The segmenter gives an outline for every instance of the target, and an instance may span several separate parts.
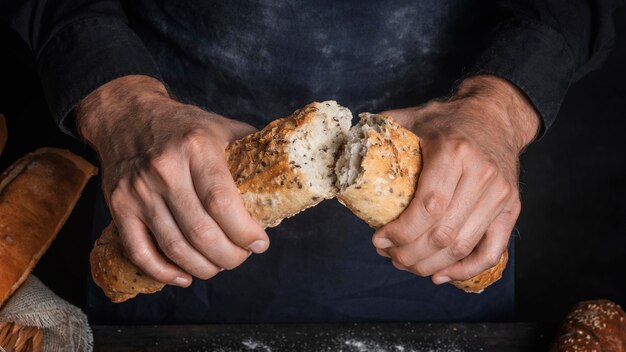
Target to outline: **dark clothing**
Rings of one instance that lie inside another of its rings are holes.
[[[501,6],[481,1],[416,1],[244,0],[188,2],[135,0],[124,4],[124,10],[114,1],[20,0],[3,16],[33,48],[46,97],[53,115],[63,129],[71,133],[73,122],[67,115],[82,98],[107,81],[129,74],[144,74],[161,78],[178,99],[260,127],[277,117],[283,116],[310,101],[333,99],[357,112],[413,106],[446,94],[464,76],[481,73],[495,74],[512,82],[525,92],[542,116],[544,130],[552,124],[569,84],[602,63],[613,39],[612,13],[614,1],[509,1]],[[503,320],[512,317],[513,295],[513,269],[509,267],[504,278],[480,295],[465,294],[450,285],[436,286],[427,279],[394,269],[386,259],[377,255],[370,241],[372,230],[337,203],[328,201],[269,230],[272,243],[267,254],[255,255],[238,268],[205,282],[197,280],[188,290],[168,287],[160,294],[140,297],[118,306],[107,302],[100,292],[92,291],[88,310],[94,323],[135,322],[139,323],[402,320]],[[99,233],[106,219],[95,225]]]

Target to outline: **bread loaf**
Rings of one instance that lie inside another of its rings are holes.
[[[394,122],[390,117],[367,113],[362,113],[358,124],[350,129],[347,139],[336,165],[338,194],[336,198],[356,215],[376,229],[397,218],[404,210],[413,198],[422,166],[421,152],[418,137]],[[509,255],[505,252],[496,266],[468,280],[452,282],[455,286],[468,292],[479,293],[494,282],[500,279]]]
[[[332,100],[320,103],[314,102],[295,112],[291,116],[274,121],[260,131],[232,143],[226,149],[227,163],[246,207],[252,217],[264,227],[272,227],[277,225],[283,220],[319,203],[323,200],[333,198],[336,193],[334,170],[337,151],[343,143],[351,124],[352,113]],[[96,282],[113,302],[122,302],[139,294],[151,293],[159,290],[165,285],[145,275],[131,262],[126,258],[114,225],[110,225],[96,242],[90,256],[92,276]]]
[[[561,327],[551,348],[551,352],[622,352],[626,351],[626,315],[620,306],[613,302],[606,300],[583,301],[574,306],[565,319]]]
[[[226,150],[227,163],[246,207],[252,217],[264,227],[275,227],[283,220],[326,199],[338,196],[338,200],[371,226],[377,228],[397,218],[408,205],[415,191],[422,161],[418,138],[411,132],[394,123],[392,119],[381,115],[363,113],[358,125],[350,128],[352,115],[349,110],[332,101],[311,103],[288,117],[274,121],[262,130],[230,144]],[[138,295],[159,291],[164,285],[141,272],[125,255],[116,227],[111,223],[96,242],[90,256],[92,277],[113,302],[123,302]],[[509,256],[505,252],[496,266],[469,280],[451,283],[468,292],[479,292],[500,278]]]
[[[27,277],[67,219],[79,197],[88,179],[96,173],[96,168],[85,160],[65,150],[50,148],[42,148],[21,158],[0,177],[0,263],[0,307],[5,302]]]
[[[7,130],[6,123],[4,115],[0,113],[0,155],[2,154],[4,147],[6,144],[7,139],[8,135]]]

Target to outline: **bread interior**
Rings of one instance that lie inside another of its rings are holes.
[[[348,133],[347,139],[336,163],[335,170],[337,178],[337,187],[340,193],[350,186],[356,185],[360,182],[363,171],[361,164],[363,157],[367,152],[367,130],[373,130],[380,133],[381,127],[386,121],[379,115],[367,113],[361,113],[359,123],[351,128]]]
[[[325,197],[332,197],[336,192],[335,162],[339,148],[343,145],[351,125],[352,115],[349,109],[343,107],[332,101],[326,101],[319,104],[316,118],[305,128],[300,128],[294,135],[290,152],[290,160],[295,168],[299,169],[305,176],[309,183],[311,190]]]

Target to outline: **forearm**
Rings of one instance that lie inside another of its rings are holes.
[[[103,85],[91,93],[77,105],[74,111],[74,116],[78,132],[87,142],[94,144],[115,133],[115,129],[128,128],[130,124],[122,122],[130,115],[139,120],[149,118],[151,114],[139,113],[158,106],[157,101],[169,100],[169,95],[163,83],[156,79],[148,76],[134,75],[129,75],[111,81]]]
[[[540,116],[529,99],[518,87],[504,79],[495,76],[481,75],[468,78],[461,82],[451,100],[456,101],[461,100],[466,101],[469,97],[478,109],[487,109],[492,110],[492,114],[484,114],[496,119],[495,123],[509,133],[509,139],[513,147],[521,151],[536,138],[540,125]]]
[[[550,127],[555,120],[561,103],[571,83],[588,72],[599,67],[610,51],[614,37],[612,13],[619,1],[609,0],[589,0],[577,1],[555,0],[519,0],[517,1],[499,1],[503,10],[501,14],[502,21],[493,31],[488,46],[467,73],[471,75],[492,75],[501,77],[512,83],[525,93],[537,111],[542,121],[539,132],[540,136]]]

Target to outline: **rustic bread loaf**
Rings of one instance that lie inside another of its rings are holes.
[[[351,112],[333,101],[312,103],[288,117],[274,121],[262,130],[228,145],[226,152],[228,166],[248,211],[263,227],[277,226],[281,221],[326,199],[335,197],[371,226],[377,228],[397,218],[413,198],[422,164],[419,140],[414,134],[398,125],[389,117],[367,113],[361,114],[360,123],[350,129]],[[96,243],[90,257],[93,279],[113,302],[122,302],[137,295],[159,291],[165,285],[145,275],[126,257],[114,224],[107,227]],[[500,278],[509,255],[505,252],[496,266],[468,280],[451,283],[468,292],[479,292]]]
[[[8,135],[7,130],[6,123],[4,115],[0,113],[0,155],[1,155],[7,140]]]
[[[367,113],[362,113],[358,124],[350,129],[347,140],[337,161],[336,168],[338,193],[336,198],[356,215],[376,229],[397,218],[404,210],[413,198],[422,166],[421,150],[418,136],[395,123],[390,117]],[[500,279],[508,258],[508,253],[505,252],[496,266],[468,280],[452,282],[455,286],[468,292],[479,293],[485,288]]]
[[[0,177],[0,264],[0,307],[5,302],[27,277],[67,219],[78,199],[88,179],[96,173],[96,168],[85,160],[65,150],[50,148],[42,148],[21,158]]]
[[[351,124],[352,113],[332,100],[320,103],[314,102],[294,112],[291,116],[273,121],[262,130],[230,144],[226,151],[228,166],[247,209],[253,218],[264,227],[272,227],[278,225],[281,221],[317,204],[323,200],[333,198],[336,193],[334,170],[337,151],[344,141]],[[151,293],[159,290],[165,285],[145,275],[131,262],[126,258],[114,225],[110,225],[96,243],[90,257],[92,275],[95,281],[113,302],[122,302],[135,296],[140,293]]]
[[[576,304],[568,314],[565,319],[561,327],[551,348],[551,352],[622,352],[626,351],[626,315],[620,306],[613,302],[602,299],[601,300],[585,301]]]

